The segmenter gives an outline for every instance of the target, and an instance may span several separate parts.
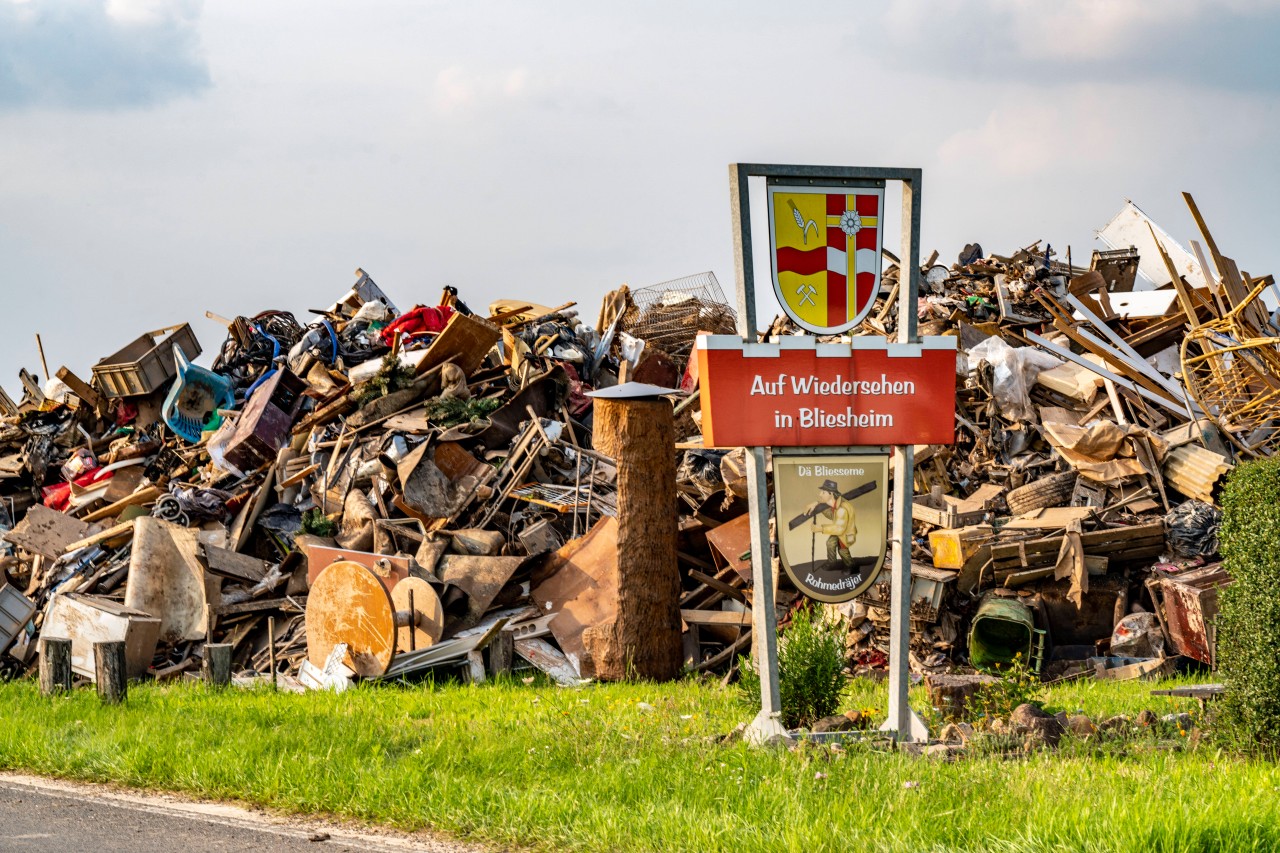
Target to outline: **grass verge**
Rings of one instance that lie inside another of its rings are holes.
[[[286,695],[262,691],[214,693],[199,686],[133,686],[124,707],[101,707],[91,690],[44,700],[31,682],[0,683],[0,768],[167,790],[306,813],[324,813],[410,829],[428,827],[471,839],[554,850],[770,851],[881,850],[1113,851],[1280,850],[1280,769],[1274,764],[1148,738],[1097,746],[1078,741],[1059,751],[1021,758],[973,757],[949,763],[856,746],[841,752],[814,746],[791,752],[712,742],[748,716],[732,691],[685,682],[667,685],[615,685],[569,690],[498,683],[478,687],[360,688],[341,694]],[[1160,713],[1194,709],[1194,702],[1148,696],[1153,684],[1079,683],[1050,691],[1050,710],[1084,711],[1097,719],[1148,708]],[[856,681],[845,695],[845,708],[883,707],[883,688]]]

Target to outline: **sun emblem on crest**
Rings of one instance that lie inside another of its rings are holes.
[[[847,210],[840,216],[840,229],[847,235],[852,236],[858,233],[862,227],[862,223],[859,214],[855,211],[851,210]]]

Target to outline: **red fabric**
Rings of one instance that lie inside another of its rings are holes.
[[[43,502],[46,507],[59,511],[65,511],[69,505],[71,494],[71,485],[65,481],[50,486],[42,487]],[[83,474],[75,480],[76,486],[86,488],[101,484],[113,476],[114,472],[103,473],[102,468],[96,468]]]
[[[454,313],[454,309],[448,306],[429,307],[423,306],[416,306],[403,314],[382,330],[381,338],[385,346],[391,346],[398,331],[403,338],[422,333],[440,333]]]
[[[567,407],[573,416],[581,416],[592,407],[593,398],[587,397],[586,392],[594,390],[592,386],[582,381],[575,364],[565,361],[557,362],[566,373],[569,379],[569,392],[566,402]]]

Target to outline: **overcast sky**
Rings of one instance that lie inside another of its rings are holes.
[[[967,241],[1001,254],[1041,238],[1087,260],[1095,231],[1130,197],[1183,242],[1196,235],[1178,192],[1193,191],[1223,250],[1253,274],[1280,271],[1276,221],[1280,3],[1269,0],[970,0],[862,0],[855,2],[389,2],[198,2],[194,0],[0,0],[0,263],[6,319],[0,342],[0,384],[16,395],[19,367],[40,371],[33,334],[41,332],[52,370],[65,363],[87,379],[90,365],[146,330],[191,320],[207,354],[219,346],[224,331],[202,317],[323,307],[347,289],[360,265],[403,307],[435,301],[446,283],[476,308],[506,296],[555,304],[577,298],[593,321],[602,293],[626,281],[635,287],[710,269],[731,297],[733,279],[726,165],[736,161],[924,168],[923,244],[950,263]]]

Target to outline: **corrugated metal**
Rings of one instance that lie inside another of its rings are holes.
[[[1167,456],[1162,470],[1166,484],[1185,496],[1209,503],[1215,503],[1215,493],[1220,479],[1234,467],[1225,457],[1196,445],[1186,445],[1173,449]]]

